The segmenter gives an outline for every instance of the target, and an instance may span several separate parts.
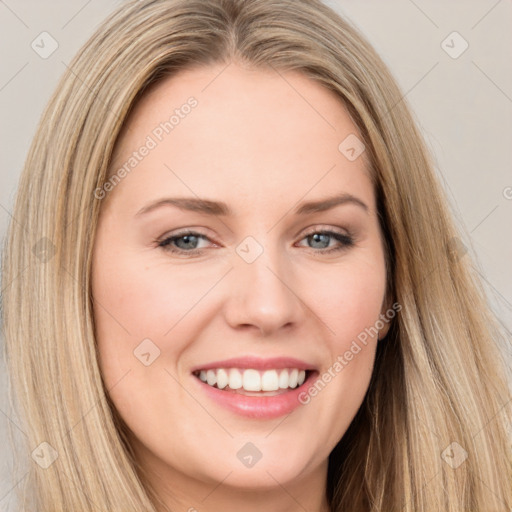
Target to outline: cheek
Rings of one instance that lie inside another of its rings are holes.
[[[324,325],[329,356],[325,366],[321,368],[319,377],[307,394],[302,397],[305,403],[315,404],[315,415],[326,425],[330,425],[330,433],[333,441],[340,438],[357,412],[367,390],[371,378],[377,344],[379,321],[386,285],[384,260],[374,256],[379,254],[378,250],[367,258],[360,257],[349,264],[339,266],[334,273],[331,268],[328,275],[317,274],[314,291],[310,290],[309,303],[317,305],[315,310]]]
[[[190,320],[187,314],[207,291],[208,286],[199,280],[190,280],[185,272],[171,271],[163,266],[149,268],[141,256],[132,254],[128,250],[121,254],[113,255],[107,251],[98,250],[97,261],[101,261],[101,265],[96,265],[93,273],[92,290],[94,301],[94,314],[101,372],[110,396],[120,414],[131,427],[137,427],[141,414],[146,415],[149,411],[159,411],[162,415],[161,404],[169,400],[166,395],[173,386],[172,378],[164,372],[167,368],[174,376],[176,363],[187,346],[190,335]],[[140,433],[144,434],[144,421]]]
[[[208,291],[212,284],[212,272],[204,276],[195,270],[193,274],[183,267],[172,268],[164,264],[148,265],[142,255],[130,258],[125,256],[114,259],[102,258],[103,264],[95,273],[93,281],[93,296],[96,302],[95,309],[99,337],[111,341],[119,338],[123,339],[130,338],[133,342],[147,338],[161,339],[166,336],[172,336],[172,332]]]
[[[151,390],[160,389],[162,380],[168,378],[163,370],[168,369],[181,380],[178,366],[182,355],[201,331],[211,314],[211,298],[207,293],[226,271],[211,265],[207,268],[195,265],[168,265],[159,258],[156,262],[151,254],[126,250],[113,254],[110,247],[99,245],[95,261],[102,263],[94,266],[92,286],[96,332],[101,370],[108,388],[113,388],[111,394],[119,410],[129,417],[136,413],[134,402],[152,403],[152,396],[144,397]],[[122,385],[116,385],[123,378]]]
[[[385,267],[383,259],[374,258],[365,260],[362,258],[357,261],[347,263],[334,269],[326,269],[321,272],[316,272],[314,285],[309,287],[309,303],[315,306],[315,311],[322,320],[327,330],[331,335],[331,343],[339,350],[343,349],[354,338],[376,324],[380,315],[386,288]]]

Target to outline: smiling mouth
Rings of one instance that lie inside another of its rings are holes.
[[[217,368],[219,369],[197,370],[192,374],[206,384],[214,388],[227,392],[231,392],[241,394],[248,396],[272,396],[282,394],[301,386],[309,377],[312,371],[294,368],[260,370],[248,368]]]

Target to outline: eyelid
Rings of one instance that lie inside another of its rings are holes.
[[[312,229],[307,228],[302,236],[305,237],[315,233],[324,231],[329,232],[334,232],[334,233],[350,237],[352,237],[352,233],[347,229],[336,227],[329,225],[316,225],[310,228]],[[299,236],[300,232],[299,233],[297,236]]]

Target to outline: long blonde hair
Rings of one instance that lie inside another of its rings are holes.
[[[158,498],[143,478],[126,438],[124,427],[107,395],[98,366],[90,289],[91,256],[101,203],[93,194],[108,178],[114,145],[131,109],[149,85],[188,66],[237,61],[259,68],[299,71],[339,95],[363,136],[377,197],[389,265],[389,293],[402,307],[384,341],[379,342],[374,372],[367,395],[350,428],[330,455],[327,491],[332,511],[441,512],[508,510],[512,508],[512,457],[506,429],[511,420],[505,404],[511,395],[501,343],[505,340],[490,310],[468,255],[463,252],[427,151],[402,94],[381,59],[355,28],[318,0],[132,0],[123,5],[106,20],[69,65],[41,119],[22,174],[4,255],[3,278],[3,317],[10,378],[25,424],[28,453],[46,441],[59,457],[45,469],[33,462],[20,506],[24,511],[31,488],[38,511],[156,511]]]

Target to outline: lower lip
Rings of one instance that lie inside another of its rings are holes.
[[[245,417],[261,419],[270,419],[289,414],[301,405],[299,399],[299,395],[308,389],[309,383],[314,379],[317,372],[312,371],[302,385],[298,387],[273,396],[249,396],[230,391],[224,391],[209,385],[194,376],[193,377],[208,396],[217,403],[234,412]]]

